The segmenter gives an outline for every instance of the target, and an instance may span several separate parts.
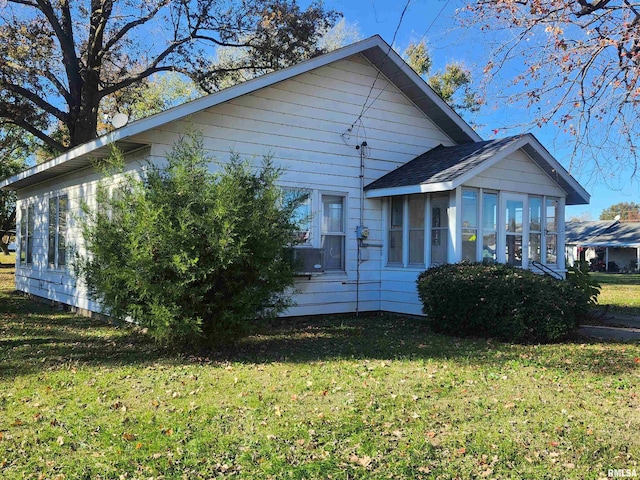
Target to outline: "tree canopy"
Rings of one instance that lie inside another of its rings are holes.
[[[0,11],[0,119],[1,125],[13,125],[31,134],[53,151],[61,152],[97,137],[100,105],[108,99],[158,73],[177,72],[189,77],[206,91],[215,90],[225,78],[239,70],[261,71],[278,69],[323,52],[318,43],[320,36],[335,24],[340,14],[325,9],[319,1],[302,10],[295,0],[150,0],[143,2],[132,0],[100,0],[71,2],[50,0],[5,0]],[[214,48],[240,48],[245,54],[239,64],[217,66],[212,60]]]
[[[32,139],[29,135],[25,135],[15,127],[0,128],[0,170],[0,179],[7,177],[16,173],[25,168],[33,145]],[[7,246],[12,236],[15,232],[16,220],[16,196],[15,192],[0,191],[0,250],[8,254]]]
[[[621,202],[604,209],[600,215],[600,220],[614,220],[618,214],[621,221],[640,221],[640,204],[633,202]]]
[[[472,77],[470,71],[460,62],[451,62],[446,65],[443,71],[432,73],[432,60],[426,42],[423,40],[417,43],[410,43],[403,55],[405,60],[418,74],[426,79],[428,84],[453,108],[457,110],[477,111],[480,106],[480,100],[472,89]]]
[[[515,94],[501,100],[514,102],[523,101],[527,111],[534,114],[533,122],[539,125],[551,124],[573,136],[573,162],[580,162],[583,158],[594,162],[595,174],[602,178],[619,171],[623,164],[632,175],[637,174],[638,162],[637,138],[640,131],[637,112],[640,105],[640,4],[626,0],[546,0],[471,0],[466,9],[468,15],[461,15],[465,24],[479,26],[482,30],[494,32],[499,40],[485,71],[492,78],[502,75],[513,78]]]

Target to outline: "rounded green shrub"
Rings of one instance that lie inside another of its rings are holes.
[[[423,311],[432,322],[433,329],[437,332],[455,336],[495,338],[519,343],[560,341],[568,337],[578,327],[578,320],[589,308],[588,300],[580,286],[573,283],[534,273],[523,269],[501,264],[460,263],[434,267],[419,275],[417,282],[419,296],[423,304]]]

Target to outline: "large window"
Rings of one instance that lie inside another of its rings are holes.
[[[557,257],[558,253],[557,248],[558,224],[558,198],[546,198],[546,216],[545,214],[546,221],[545,237],[546,241],[546,264],[557,264]]]
[[[26,208],[21,208],[20,227],[20,250],[19,257],[21,265],[29,265],[33,263],[33,236],[35,225],[35,213],[33,205],[30,205]]]
[[[68,199],[65,194],[64,196],[54,197],[50,199],[49,206],[49,224],[48,247],[48,264],[50,268],[63,268],[66,264],[67,254],[66,249],[67,245],[68,203]]]
[[[477,258],[477,245],[478,223],[477,219],[478,201],[478,191],[474,189],[464,189],[462,193],[462,260],[474,262]]]
[[[322,195],[322,222],[321,241],[324,251],[325,271],[341,271],[345,269],[345,261],[344,257],[345,247],[345,201],[344,197],[335,195]]]

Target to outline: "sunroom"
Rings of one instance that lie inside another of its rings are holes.
[[[564,250],[564,205],[589,203],[589,195],[531,135],[527,134],[508,138],[432,149],[368,185],[365,189],[367,199],[379,198],[382,203],[385,245],[382,264],[388,269],[423,269],[434,265],[464,261],[484,261],[505,263],[525,268],[539,268],[543,265],[561,274],[565,271]]]

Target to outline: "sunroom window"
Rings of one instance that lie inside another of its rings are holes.
[[[447,263],[448,255],[448,234],[449,224],[448,217],[449,199],[448,195],[433,195],[431,202],[431,264],[437,265]]]
[[[541,262],[542,231],[542,198],[540,197],[531,196],[529,199],[529,261],[534,261]]]
[[[497,259],[497,241],[498,209],[498,194],[489,192],[483,192],[482,199],[482,223],[483,233],[482,260],[492,262]]]
[[[464,189],[462,195],[462,260],[471,262],[476,261],[477,255],[477,244],[478,224],[477,220],[478,198],[478,191],[474,189]]]
[[[557,260],[558,252],[557,247],[558,225],[558,198],[546,198],[546,227],[545,231],[546,247],[546,264],[557,264]]]

